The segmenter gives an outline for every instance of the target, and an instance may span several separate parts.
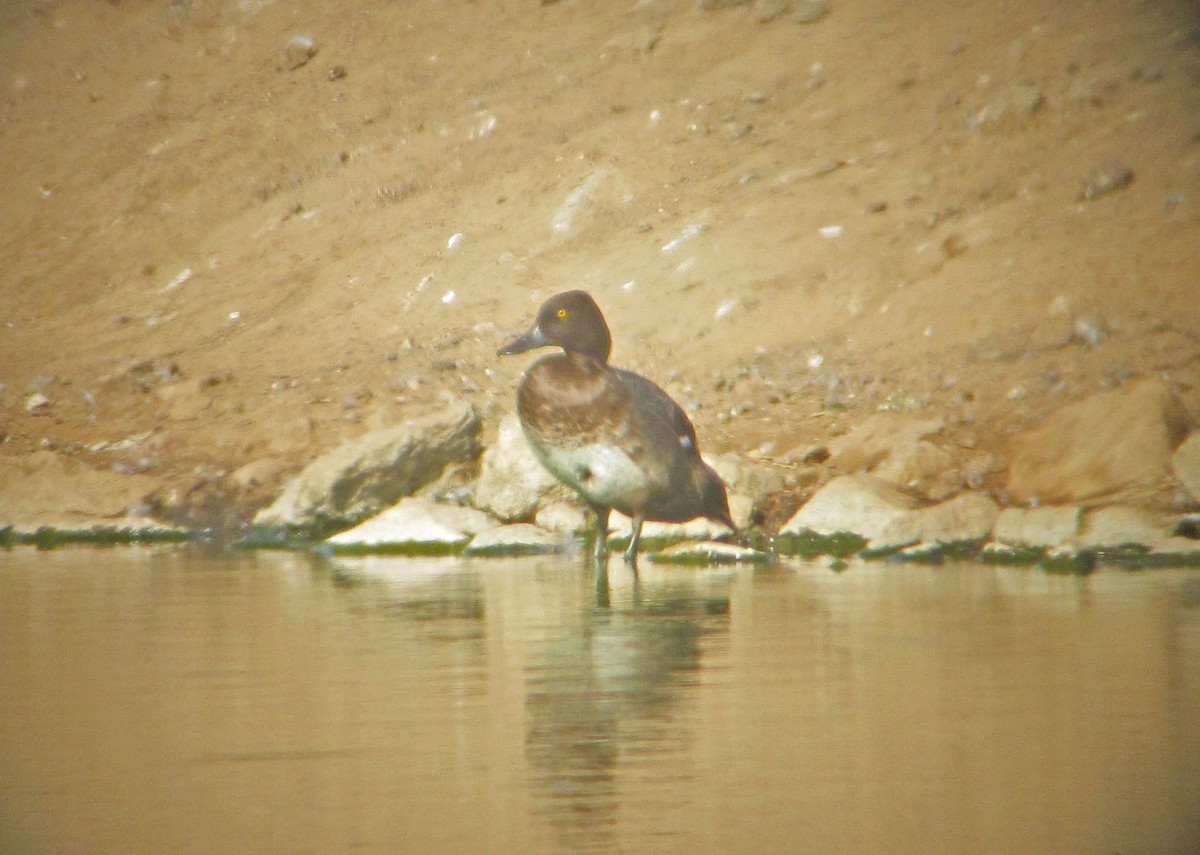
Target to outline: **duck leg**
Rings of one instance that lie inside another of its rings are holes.
[[[644,516],[638,515],[632,518],[631,533],[629,543],[624,553],[624,560],[628,564],[636,571],[637,567],[637,553],[644,521]]]
[[[608,537],[610,508],[596,505],[590,505],[596,520],[596,529],[594,549],[594,557],[598,568],[606,565],[608,557]]]

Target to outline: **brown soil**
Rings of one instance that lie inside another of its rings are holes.
[[[427,409],[448,396],[473,398],[491,424],[512,406],[512,385],[529,360],[497,360],[494,350],[554,291],[586,287],[606,311],[617,342],[613,361],[656,378],[691,409],[705,448],[786,456],[840,433],[882,407],[945,417],[946,440],[994,457],[989,486],[1002,490],[1005,440],[1063,403],[1139,376],[1164,375],[1192,413],[1200,412],[1200,22],[1192,2],[838,2],[815,24],[762,14],[768,3],[702,10],[689,0],[614,3],[438,0],[326,3],[313,0],[11,0],[0,7],[0,384],[0,456],[23,457],[49,449],[121,479],[152,476],[158,502],[193,512],[233,495],[236,515],[268,497],[287,473],[343,439]],[[1084,191],[1088,173],[1130,170],[1134,180],[1092,199]],[[263,485],[240,495],[227,476],[250,461],[262,461]],[[299,33],[313,35],[319,52],[292,69],[284,45]],[[35,392],[50,402],[28,413]]]

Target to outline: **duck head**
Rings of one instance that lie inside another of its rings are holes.
[[[545,302],[538,311],[535,323],[531,329],[500,349],[498,356],[518,354],[543,346],[559,346],[566,352],[587,355],[602,364],[606,363],[611,349],[611,335],[601,311],[589,294],[579,289],[557,294]]]

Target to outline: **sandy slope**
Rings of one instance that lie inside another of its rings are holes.
[[[11,0],[0,7],[0,430],[4,457],[51,449],[111,473],[115,491],[132,470],[154,478],[166,503],[199,508],[233,492],[225,473],[262,459],[267,482],[242,500],[262,501],[285,473],[342,439],[424,410],[448,396],[473,398],[490,421],[511,407],[511,386],[526,362],[495,359],[494,350],[551,293],[574,286],[594,292],[618,338],[613,360],[656,378],[691,407],[705,446],[782,455],[844,430],[884,405],[947,418],[952,441],[993,454],[1002,469],[1006,438],[1063,403],[1135,377],[1162,373],[1194,414],[1200,412],[1200,22],[1190,2],[839,2],[817,23],[759,19],[752,6],[703,11],[687,0],[638,3],[252,0]],[[1096,199],[1080,199],[1088,172],[1132,169],[1133,183]],[[289,70],[283,47],[295,33],[313,34],[319,51],[306,65]],[[25,409],[34,392],[50,400],[34,414]]]

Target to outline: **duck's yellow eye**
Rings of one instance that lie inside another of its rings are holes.
[[[566,308],[561,308],[556,311],[556,316],[561,319],[565,319],[569,316],[569,312]]]

